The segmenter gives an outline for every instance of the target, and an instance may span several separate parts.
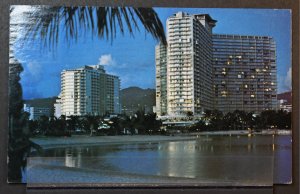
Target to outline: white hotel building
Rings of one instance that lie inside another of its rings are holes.
[[[168,18],[167,23],[167,40],[168,42],[166,58],[167,63],[158,63],[165,60],[162,60],[158,54],[156,57],[156,72],[162,72],[166,68],[166,75],[157,74],[157,78],[161,84],[165,75],[166,81],[167,96],[162,96],[163,92],[163,88],[157,88],[157,109],[160,110],[160,99],[166,99],[167,103],[167,113],[168,117],[185,117],[189,114],[193,114],[195,116],[201,116],[201,115],[205,109],[212,109],[213,105],[212,98],[213,98],[212,65],[212,29],[215,25],[216,21],[206,14],[190,15],[179,11],[178,13]],[[158,46],[156,49],[156,53],[163,52],[159,50],[166,49],[162,46]],[[164,115],[158,111],[157,114],[159,117]]]
[[[120,102],[120,80],[117,76],[106,74],[103,66],[99,65],[95,65],[93,66],[85,66],[81,68],[70,70],[63,70],[61,74],[61,114],[68,116],[75,115],[79,116],[86,115],[94,115],[115,114],[119,114],[121,109]]]

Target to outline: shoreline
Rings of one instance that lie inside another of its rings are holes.
[[[172,141],[192,141],[198,138],[195,136],[176,136],[146,135],[139,135],[127,136],[129,135],[121,136],[98,136],[78,135],[74,135],[71,137],[52,137],[30,138],[33,142],[38,144],[44,149],[59,148],[63,147],[84,146],[110,145],[116,145],[136,143],[154,143]]]
[[[74,135],[70,137],[40,137],[30,138],[33,142],[39,145],[44,149],[59,148],[63,147],[86,146],[109,145],[115,145],[137,143],[153,143],[179,141],[190,141],[195,140],[200,137],[209,135],[214,136],[225,136],[223,135],[230,136],[244,136],[267,135],[290,135],[292,131],[288,130],[282,130],[279,132],[275,133],[275,131],[265,130],[261,132],[255,132],[250,134],[245,130],[243,131],[216,131],[198,132],[190,133],[184,134],[186,133],[175,134],[170,136],[162,135],[130,135],[108,136],[100,136],[78,135]]]

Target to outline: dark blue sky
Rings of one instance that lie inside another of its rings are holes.
[[[146,34],[144,30],[136,31],[134,37],[127,35],[117,34],[117,38],[112,42],[102,39],[92,38],[88,35],[84,36],[80,36],[78,40],[68,45],[62,35],[57,47],[53,52],[47,49],[42,49],[38,41],[37,42],[23,45],[15,43],[15,56],[23,64],[24,68],[21,81],[23,88],[23,93],[24,99],[57,96],[60,91],[60,72],[64,69],[71,69],[80,67],[85,65],[104,64],[107,72],[119,76],[121,80],[121,88],[125,88],[131,86],[138,86],[144,88],[155,88],[155,63],[154,48],[157,43],[150,34]],[[264,35],[274,37],[277,45],[277,63],[278,91],[281,92],[290,90],[291,44],[291,15],[289,10],[241,9],[202,9],[194,8],[190,9],[180,8],[155,8],[165,26],[167,17],[179,11],[191,13],[206,13],[210,14],[212,18],[218,21],[213,33],[228,34],[255,35]]]

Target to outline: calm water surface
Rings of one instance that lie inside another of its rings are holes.
[[[159,178],[162,182],[165,180],[171,181],[168,178],[187,180],[191,182],[214,182],[217,184],[223,182],[245,185],[249,184],[266,185],[272,185],[273,183],[287,183],[291,181],[291,135],[271,136],[265,136],[259,135],[250,137],[244,136],[201,136],[195,140],[189,141],[160,142],[154,143],[134,143],[119,145],[109,145],[76,147],[47,149],[42,155],[32,157],[32,163],[37,164],[43,164],[49,166],[53,169],[57,168],[66,167],[74,169],[79,169],[89,172],[98,172],[106,175],[125,175],[125,177],[135,177],[136,179],[125,178],[121,181],[128,182],[140,180],[146,177]]]

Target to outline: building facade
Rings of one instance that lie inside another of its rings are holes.
[[[276,67],[276,46],[273,38],[265,36],[247,36],[235,35],[215,34],[213,35],[214,83],[214,88],[215,94],[214,99],[214,108],[225,112],[232,112],[236,110],[242,110],[248,112],[253,112],[258,113],[265,110],[273,110],[277,109],[277,85],[276,76],[277,72]]]
[[[189,115],[199,116],[203,113],[205,109],[212,109],[213,107],[212,96],[213,98],[212,81],[212,29],[215,25],[216,21],[206,14],[191,15],[181,12],[179,12],[167,19],[167,40],[168,42],[166,59],[167,63],[166,74],[167,88],[166,86],[167,100],[167,115],[170,117],[185,117]],[[157,69],[161,69],[160,73],[164,72],[160,67],[161,63],[157,63]],[[160,96],[160,103],[162,104],[166,97]],[[158,105],[158,110],[163,106]],[[165,76],[159,75],[162,79]],[[164,61],[161,58],[160,61]]]
[[[25,111],[23,112],[28,112],[29,114],[29,120],[36,120],[40,118],[41,116],[45,116],[49,117],[50,115],[50,109],[45,107],[40,107],[32,106],[29,104],[24,104],[23,110]]]
[[[56,100],[54,104],[54,115],[56,118],[60,118],[62,114],[61,111],[61,95],[60,93]]]
[[[157,106],[155,108],[156,115],[163,116],[167,114],[167,65],[167,46],[162,44],[158,44],[155,49],[156,69],[156,102]]]
[[[176,118],[191,116],[201,117],[205,110],[211,110],[216,109],[225,113],[240,110],[258,113],[264,110],[276,110],[277,106],[276,95],[277,91],[276,64],[276,45],[273,37],[263,36],[253,36],[231,35],[213,34],[212,30],[217,21],[213,19],[207,14],[202,14],[190,15],[186,13],[178,12],[167,19],[167,39],[168,45],[156,45],[156,110],[158,118]]]
[[[291,91],[287,92],[281,93],[277,95],[278,107],[281,110],[288,112],[292,112],[292,92]]]
[[[119,97],[120,85],[120,80],[117,76],[106,74],[103,66],[99,65],[95,65],[93,66],[84,66],[84,67],[72,70],[64,70],[61,74],[61,114],[68,116],[75,115],[79,116],[86,115],[94,115],[115,114],[120,114],[120,101]]]

